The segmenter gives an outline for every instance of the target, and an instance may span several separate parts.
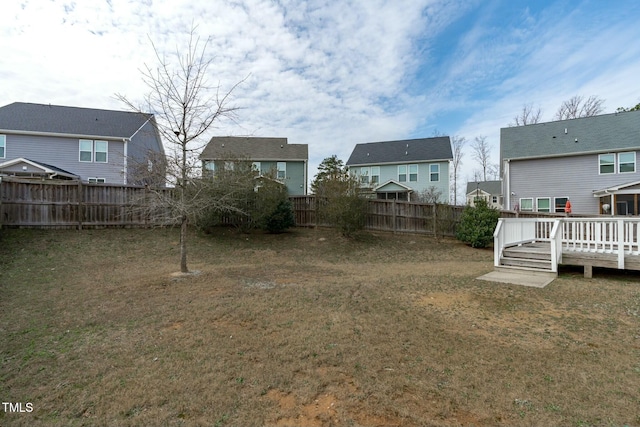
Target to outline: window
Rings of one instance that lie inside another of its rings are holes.
[[[537,211],[540,212],[550,212],[550,198],[538,198],[537,201]]]
[[[361,167],[360,170],[360,180],[361,184],[368,184],[369,182],[369,175],[370,169],[367,167]]]
[[[234,169],[234,162],[232,161],[224,161],[224,170],[227,171],[233,171]]]
[[[89,177],[88,180],[89,183],[106,183],[106,179],[105,178],[101,178]]]
[[[523,211],[533,211],[533,199],[531,198],[521,198],[520,201],[520,210]]]
[[[555,212],[565,212],[565,206],[568,199],[567,197],[556,197],[554,200]]]
[[[430,177],[430,181],[433,182],[437,182],[439,181],[440,169],[440,165],[438,164],[431,164],[430,166],[429,164]]]
[[[416,164],[412,164],[414,165],[409,165],[409,181],[412,182],[417,182],[418,180],[418,165]]]
[[[107,163],[107,151],[108,145],[107,141],[95,141],[94,144],[95,152],[95,156],[94,158],[95,162],[103,163]]]
[[[374,184],[378,184],[380,180],[380,167],[378,166],[372,166],[371,169],[371,183]]]
[[[80,151],[79,160],[82,162],[92,162],[93,160],[93,141],[89,140],[80,140]]]
[[[6,136],[4,135],[0,135],[0,158],[5,158],[6,156]]]
[[[80,139],[79,144],[79,162],[89,162],[108,163],[108,141],[97,141]]]
[[[599,157],[599,174],[611,174],[615,173],[615,154],[600,154]]]
[[[215,171],[215,163],[212,161],[204,161],[204,165],[203,165],[205,170],[213,172]]]
[[[492,196],[492,202],[493,204],[497,204],[498,202],[498,196]]]
[[[618,153],[618,173],[631,173],[635,172],[636,156],[636,152],[627,152],[623,153]]]
[[[277,179],[281,179],[282,180],[286,179],[286,162],[277,162]]]
[[[407,180],[407,166],[405,165],[399,165],[398,168],[398,181],[401,182],[406,182]]]
[[[252,168],[253,170],[258,172],[258,174],[261,174],[261,162],[253,162],[252,164]]]

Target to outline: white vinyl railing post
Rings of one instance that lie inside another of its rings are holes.
[[[625,242],[625,234],[624,220],[620,219],[617,222],[617,234],[618,256],[618,269],[624,269]]]

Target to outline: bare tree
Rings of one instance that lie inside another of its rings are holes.
[[[514,117],[514,122],[509,125],[511,126],[520,126],[539,123],[541,119],[542,112],[540,108],[534,109],[533,104],[524,104],[520,113]]]
[[[464,155],[463,149],[466,143],[466,138],[461,136],[456,135],[451,138],[452,153],[453,155],[451,171],[452,191],[453,195],[453,205],[457,205],[458,179],[459,174],[462,163],[462,159]]]
[[[215,123],[222,118],[233,118],[239,107],[229,105],[231,94],[243,80],[235,84],[227,91],[221,91],[220,84],[210,85],[208,81],[208,72],[213,59],[207,56],[208,39],[203,42],[196,34],[196,27],[191,28],[186,49],[176,48],[177,63],[173,63],[159,51],[155,44],[151,42],[158,64],[154,67],[147,65],[141,71],[143,81],[149,91],[145,98],[148,109],[155,115],[157,130],[165,142],[168,149],[166,174],[167,184],[175,186],[175,193],[170,197],[166,197],[167,191],[157,192],[159,204],[166,204],[180,223],[180,270],[184,273],[189,272],[187,264],[187,229],[189,218],[193,218],[201,209],[210,209],[212,204],[219,204],[222,209],[225,204],[224,200],[203,200],[201,186],[206,181],[197,177],[199,169],[197,154],[207,142],[202,140],[206,133],[213,129]],[[116,94],[117,98],[136,111],[141,110],[124,95]]]
[[[490,163],[490,146],[485,136],[476,137],[471,145],[473,152],[473,158],[477,161],[481,168],[481,176],[484,182],[487,180],[487,174],[489,173]]]
[[[585,100],[583,96],[579,95],[576,95],[571,98],[563,102],[556,113],[554,117],[555,120],[564,120],[577,118],[594,116],[600,114],[603,110],[603,106],[604,100],[596,96],[591,96]]]

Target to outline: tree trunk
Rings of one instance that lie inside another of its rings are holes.
[[[180,240],[180,252],[181,258],[180,263],[181,273],[188,273],[189,271],[187,265],[187,246],[186,242],[187,234],[187,217],[183,216],[181,221]]]

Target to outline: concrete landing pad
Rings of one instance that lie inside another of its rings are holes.
[[[479,280],[491,281],[495,282],[512,284],[532,287],[543,288],[553,281],[557,277],[556,273],[540,271],[522,270],[500,268],[477,278]]]

